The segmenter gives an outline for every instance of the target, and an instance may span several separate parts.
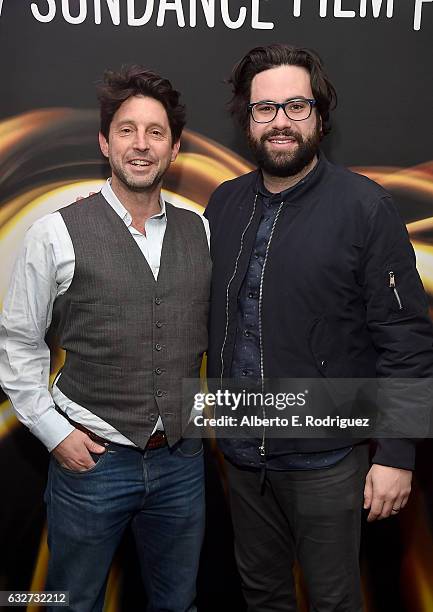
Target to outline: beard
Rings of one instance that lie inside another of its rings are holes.
[[[319,122],[317,122],[313,133],[308,137],[304,139],[300,133],[292,132],[289,128],[281,130],[272,129],[265,133],[258,139],[253,138],[249,129],[247,135],[249,145],[259,167],[269,175],[283,178],[299,174],[304,168],[310,164],[318,152],[322,136]],[[298,145],[293,151],[268,151],[267,144],[268,139],[277,136],[282,136],[291,137],[295,139]]]
[[[162,168],[155,166],[152,169],[146,176],[142,178],[136,177],[130,174],[119,164],[112,159],[110,159],[110,163],[113,175],[130,191],[138,193],[150,191],[162,181],[162,179],[168,168]]]

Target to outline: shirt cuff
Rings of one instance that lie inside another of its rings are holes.
[[[61,415],[53,407],[48,410],[30,430],[32,434],[36,436],[47,448],[49,452],[50,452],[68,436],[75,428]]]

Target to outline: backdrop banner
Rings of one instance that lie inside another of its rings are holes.
[[[338,106],[332,116],[333,132],[322,143],[327,157],[375,180],[393,195],[414,245],[420,274],[433,307],[433,80],[431,74],[433,30],[433,0],[35,0],[0,0],[0,59],[1,67],[0,126],[0,302],[4,297],[25,230],[38,218],[100,188],[110,171],[98,148],[98,115],[95,87],[106,69],[117,69],[126,64],[142,64],[168,77],[180,92],[187,109],[188,121],[179,156],[167,175],[163,194],[172,203],[202,212],[212,191],[223,181],[237,176],[254,167],[242,134],[225,109],[231,93],[226,81],[235,62],[254,46],[281,41],[311,48],[320,54],[338,93]],[[420,443],[413,493],[407,508],[396,518],[363,526],[362,563],[364,594],[368,612],[400,611],[433,612],[433,479],[431,467],[432,441]],[[0,393],[0,494],[0,590],[44,590],[47,564],[44,494],[48,454],[45,449],[17,420],[5,395]],[[198,585],[199,612],[241,612],[245,610],[232,550],[232,534],[220,457],[212,440],[206,440],[207,528]],[[129,612],[144,608],[145,599],[130,533],[126,534],[110,574],[106,603],[107,612]],[[61,352],[52,352],[52,376],[63,362]],[[297,572],[302,609],[307,610],[301,573]]]

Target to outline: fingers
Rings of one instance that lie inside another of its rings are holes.
[[[75,200],[75,202],[78,202],[86,198],[83,197],[85,196],[77,196]],[[89,197],[96,194],[98,192],[90,192],[88,197]]]
[[[373,496],[372,502],[370,507],[370,511],[367,517],[367,522],[372,522],[376,520],[380,520],[382,518],[382,514],[384,506],[384,501],[377,496]]]
[[[393,508],[399,508],[399,506],[397,506],[397,501],[395,500],[385,500],[382,506],[382,509],[379,515],[376,520],[381,520],[390,516],[396,512],[394,511],[393,513]]]
[[[381,520],[387,518],[391,516],[395,516],[407,505],[408,497],[403,498],[399,497],[389,500],[383,500],[378,497],[373,500],[370,512],[367,518],[367,522],[371,522],[375,520]]]
[[[105,452],[106,448],[105,446],[97,443],[87,436],[85,441],[84,439],[84,443],[89,452],[100,454],[104,452]]]
[[[365,486],[364,491],[364,509],[369,509],[371,506],[373,495],[373,491],[372,480],[369,472],[366,478]]]
[[[404,508],[407,504],[409,497],[409,495],[404,495],[406,496],[402,496],[398,499],[392,504],[392,508],[391,515],[393,516],[397,515],[400,511],[404,509]]]
[[[403,509],[407,504],[409,497],[409,495],[408,495],[404,497],[403,497],[401,502],[400,509]]]
[[[407,470],[374,464],[371,468],[367,475],[364,493],[364,508],[370,510],[367,519],[368,522],[378,520],[397,515],[400,511],[407,503],[411,488],[412,473]]]
[[[93,452],[98,454],[105,451],[104,447],[92,441],[85,433],[75,429],[52,451],[53,455],[61,466],[72,471],[84,471],[93,467],[95,463],[90,453]]]
[[[88,470],[94,466],[95,462],[89,452],[84,447],[85,451],[81,454],[76,454],[73,456],[59,456],[56,451],[53,451],[53,454],[60,465],[65,468],[71,471],[79,472]]]

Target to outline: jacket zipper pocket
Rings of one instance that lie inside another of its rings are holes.
[[[388,271],[389,277],[389,287],[393,289],[393,292],[397,301],[399,309],[402,310],[403,308],[402,302],[401,300],[398,292],[396,286],[395,276],[393,271]]]

